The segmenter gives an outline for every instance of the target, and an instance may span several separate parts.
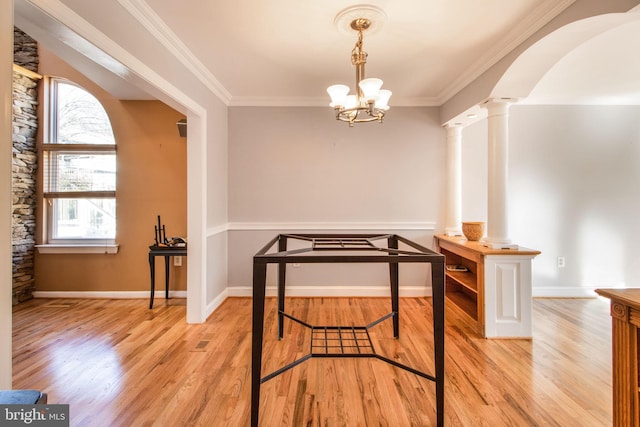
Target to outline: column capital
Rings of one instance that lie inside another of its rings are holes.
[[[447,138],[456,137],[456,138],[460,138],[462,133],[463,127],[462,125],[454,125],[448,124],[444,126],[446,130],[447,134]]]
[[[487,110],[489,116],[499,115],[503,115],[507,114],[509,107],[513,104],[518,102],[518,98],[489,98],[480,105]]]
[[[461,129],[465,126],[461,123],[447,123],[443,125],[444,128],[448,130],[451,129]]]

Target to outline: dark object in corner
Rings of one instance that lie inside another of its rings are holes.
[[[180,237],[172,237],[168,240],[167,237],[165,225],[161,223],[161,218],[159,214],[157,217],[157,225],[153,227],[155,232],[154,239],[154,245],[150,246],[151,249],[156,248],[179,247],[186,247],[187,243],[186,238]]]
[[[187,119],[182,119],[177,122],[177,125],[180,137],[185,138],[187,137]]]
[[[156,225],[158,226],[154,226],[155,232],[154,240],[155,244],[155,246],[167,246],[168,241],[167,240],[166,236],[165,227],[163,223],[161,226],[161,219],[159,214],[157,217],[158,224]]]

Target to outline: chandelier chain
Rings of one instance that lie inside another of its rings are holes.
[[[366,59],[368,55],[365,51],[362,50],[363,42],[363,34],[362,30],[358,30],[358,39],[352,51],[352,64],[357,66],[358,65],[366,63]]]

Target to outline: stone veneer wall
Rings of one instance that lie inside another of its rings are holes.
[[[38,128],[37,106],[38,102],[37,86],[41,76],[37,75],[38,59],[37,43],[27,35],[16,28],[14,32],[14,62],[13,81],[13,123],[12,204],[12,253],[13,305],[32,298],[35,289],[34,270],[34,252],[36,221],[35,216],[37,159],[36,136]]]
[[[38,71],[39,60],[38,51],[38,46],[36,41],[28,35],[16,27],[14,27],[14,63],[33,72],[37,73]]]

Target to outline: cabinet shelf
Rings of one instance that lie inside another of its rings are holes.
[[[454,281],[458,284],[465,287],[470,291],[477,294],[477,275],[469,271],[465,272],[457,271],[447,271],[446,273],[447,277]]]
[[[458,307],[469,316],[473,319],[477,321],[478,317],[478,313],[476,301],[474,298],[470,298],[466,293],[459,291],[447,291],[445,296],[449,299]]]

